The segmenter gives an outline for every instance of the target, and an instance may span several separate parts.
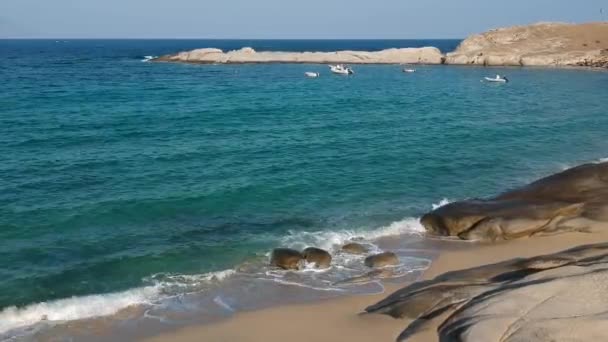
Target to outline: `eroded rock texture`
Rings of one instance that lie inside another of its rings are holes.
[[[429,329],[436,331],[439,341],[504,342],[543,341],[608,341],[608,243],[578,247],[558,253],[526,259],[520,258],[485,266],[445,273],[432,280],[415,283],[397,291],[378,303],[366,308],[366,312],[386,314],[396,318],[408,318],[412,321],[398,337],[398,341],[408,340]]]
[[[571,231],[580,231],[587,232],[600,229],[608,228],[608,161],[603,163],[585,164],[539,180],[523,187],[489,199],[475,199],[455,202],[436,209],[422,217],[421,222],[429,233],[438,235],[455,236],[467,240],[483,240],[490,241]]]

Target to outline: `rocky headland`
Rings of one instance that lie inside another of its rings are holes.
[[[598,23],[572,24],[560,23],[541,23],[525,26],[517,26],[492,30],[481,34],[472,35],[463,41],[455,51],[447,54],[445,60],[445,64],[462,65],[510,66],[569,66],[608,67],[608,22],[600,22]]]
[[[162,56],[152,60],[159,62],[173,62],[211,64],[280,63],[343,64],[424,64],[433,65],[440,64],[463,65],[504,66],[597,67],[608,68],[608,22],[579,24],[553,23],[539,23],[531,25],[496,29],[484,33],[472,35],[463,41],[454,52],[443,54],[436,47],[408,48],[397,48],[375,51],[297,52],[257,51],[248,47],[227,52],[214,48],[204,48]]]

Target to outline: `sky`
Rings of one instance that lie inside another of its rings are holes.
[[[119,0],[0,0],[0,38],[226,38],[265,39],[280,38],[303,39],[308,38],[315,39],[348,38],[352,39],[431,38],[463,38],[472,33],[485,31],[492,28],[546,21],[582,22],[608,20],[608,0],[361,0]]]

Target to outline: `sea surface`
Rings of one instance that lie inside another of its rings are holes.
[[[293,301],[382,291],[382,285],[374,281],[343,285],[342,280],[365,273],[360,258],[336,253],[341,243],[353,240],[368,244],[373,251],[396,250],[401,260],[395,277],[413,278],[429,265],[430,256],[415,249],[423,230],[416,218],[436,205],[464,198],[488,196],[577,164],[608,157],[608,73],[589,70],[416,66],[416,73],[402,73],[400,66],[354,66],[355,76],[332,76],[326,65],[191,65],[147,62],[148,57],[203,47],[234,49],[250,46],[257,50],[328,51],[345,49],[376,50],[393,47],[438,46],[443,52],[454,50],[459,40],[12,40],[0,40],[0,340],[43,339],[92,341],[90,324],[128,336],[146,324],[157,327],[228,316],[238,311],[267,306],[285,299]],[[267,267],[268,251],[277,246],[295,247],[318,246],[335,252],[334,267],[327,271],[280,272]],[[505,73],[512,82],[492,85],[482,78]],[[320,71],[318,79],[304,78],[305,71]]]

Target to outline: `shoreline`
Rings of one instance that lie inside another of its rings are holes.
[[[184,342],[205,340],[212,341],[245,341],[249,342],[276,341],[288,339],[295,342],[308,341],[312,338],[320,341],[331,340],[368,341],[372,339],[380,341],[393,341],[408,324],[407,320],[394,319],[388,316],[372,314],[358,315],[368,306],[382,299],[407,284],[386,284],[384,293],[369,295],[355,295],[301,304],[279,306],[255,311],[237,313],[232,317],[215,323],[203,324],[189,326],[141,340],[148,342],[156,342],[171,341]],[[464,249],[462,242],[442,241],[445,247],[418,280],[427,280],[444,273],[450,271],[491,264],[515,258],[530,257],[557,252],[580,245],[602,242],[608,242],[608,232],[598,233],[571,233],[542,237],[506,241],[492,244],[468,242]],[[424,333],[412,341],[437,341],[436,334]]]

